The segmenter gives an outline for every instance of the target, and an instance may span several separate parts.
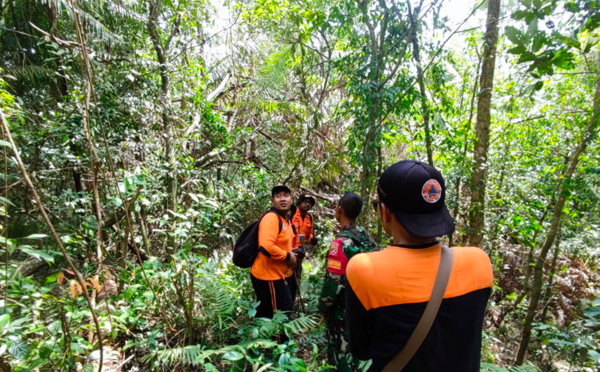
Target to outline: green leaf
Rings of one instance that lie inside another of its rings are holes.
[[[572,38],[563,36],[562,38],[561,36],[561,41],[571,47],[579,50],[580,48],[581,50],[581,44],[579,41]]]
[[[94,371],[94,367],[92,363],[87,364],[83,369],[82,372],[92,372]]]
[[[543,33],[539,33],[534,37],[532,45],[532,52],[537,53],[543,46],[547,44],[547,39]]]
[[[29,348],[27,344],[19,337],[14,336],[9,338],[11,344],[8,348],[9,353],[16,359],[25,360],[29,354]]]
[[[56,344],[55,342],[51,341],[44,341],[40,347],[39,350],[39,355],[43,358],[48,358],[52,353]]]
[[[9,204],[13,206],[14,206],[16,205],[11,202],[11,201],[4,197],[0,196],[0,201],[4,203]]]
[[[60,272],[58,272],[54,274],[47,277],[46,278],[44,282],[45,285],[50,284],[56,282],[60,274]]]
[[[24,239],[30,239],[37,240],[42,239],[48,237],[48,235],[44,234],[33,234],[23,238]]]
[[[518,44],[518,45],[508,50],[508,53],[515,54],[522,54],[527,52],[527,48],[522,44]]]
[[[534,53],[530,52],[526,52],[522,54],[521,53],[520,59],[519,57],[518,63],[520,63],[532,61],[536,60],[536,56],[537,57]]]
[[[567,51],[563,50],[559,50],[555,55],[552,61],[553,64],[560,68],[567,70],[573,69],[575,66],[574,59],[574,55],[571,53]]]
[[[0,316],[0,331],[4,330],[4,329],[8,323],[9,323],[11,318],[10,314],[2,314],[4,315]]]
[[[515,44],[520,44],[523,37],[523,33],[519,30],[514,27],[510,26],[507,26],[505,30],[505,34],[510,41]]]
[[[527,15],[532,13],[532,12],[525,10],[517,10],[512,14],[512,18],[516,20],[520,20],[524,19]]]
[[[564,8],[570,12],[574,13],[578,13],[581,9],[578,3],[574,2],[566,2],[564,6]]]
[[[600,353],[594,350],[588,350],[590,356],[596,363],[600,362]]]
[[[10,143],[10,142],[4,140],[0,140],[0,146],[8,147],[10,148],[12,147]]]
[[[536,83],[533,88],[536,91],[540,91],[543,87],[544,83],[543,81],[540,81],[536,82]]]
[[[224,359],[232,361],[236,361],[240,360],[245,356],[241,353],[236,351],[227,351],[223,356]]]
[[[36,258],[45,260],[46,262],[53,263],[54,261],[54,257],[42,251],[31,248],[27,246],[20,246],[19,249],[23,252],[31,256],[36,257]]]

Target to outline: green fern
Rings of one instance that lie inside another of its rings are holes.
[[[490,363],[482,363],[480,370],[482,372],[538,372],[539,370],[533,366],[529,365],[521,366],[514,366],[507,369],[500,367]]]
[[[198,365],[201,358],[199,357],[205,353],[205,349],[203,345],[191,345],[187,346],[168,349],[158,351],[154,354],[149,354],[142,357],[142,360],[145,364],[154,360],[161,364],[171,366],[175,364]]]
[[[310,329],[318,325],[319,319],[319,315],[314,314],[312,315],[302,315],[299,317],[290,321],[283,326],[293,333],[297,334],[306,332]]]

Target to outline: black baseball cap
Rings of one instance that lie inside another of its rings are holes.
[[[310,200],[312,206],[314,206],[316,202],[315,198],[310,194],[306,193],[305,194],[301,194],[298,200],[297,205],[298,205],[304,201],[305,200]]]
[[[381,175],[378,181],[378,192],[379,198],[394,214],[396,218],[409,233],[417,237],[436,237],[446,235],[454,231],[455,223],[445,204],[446,189],[444,179],[439,171],[433,167],[420,161],[406,160],[396,163],[387,168]]]
[[[291,194],[291,191],[287,186],[283,185],[278,185],[274,187],[273,186],[271,193],[272,197],[281,192],[287,192]]]

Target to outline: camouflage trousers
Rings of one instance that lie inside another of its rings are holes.
[[[327,349],[328,363],[332,366],[336,367],[335,371],[342,372],[354,372],[361,371],[365,363],[365,362],[355,358],[351,355],[348,339],[348,334],[343,322],[343,320],[338,318],[334,320],[332,325],[328,320],[327,341]]]

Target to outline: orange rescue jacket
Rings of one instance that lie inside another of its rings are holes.
[[[261,221],[259,227],[259,248],[260,252],[257,256],[251,268],[251,274],[256,278],[262,280],[275,280],[284,279],[292,274],[292,269],[286,260],[291,254],[292,248],[293,232],[291,227],[286,220],[277,213],[267,213]],[[279,233],[279,223],[278,219],[281,219],[281,230]]]

